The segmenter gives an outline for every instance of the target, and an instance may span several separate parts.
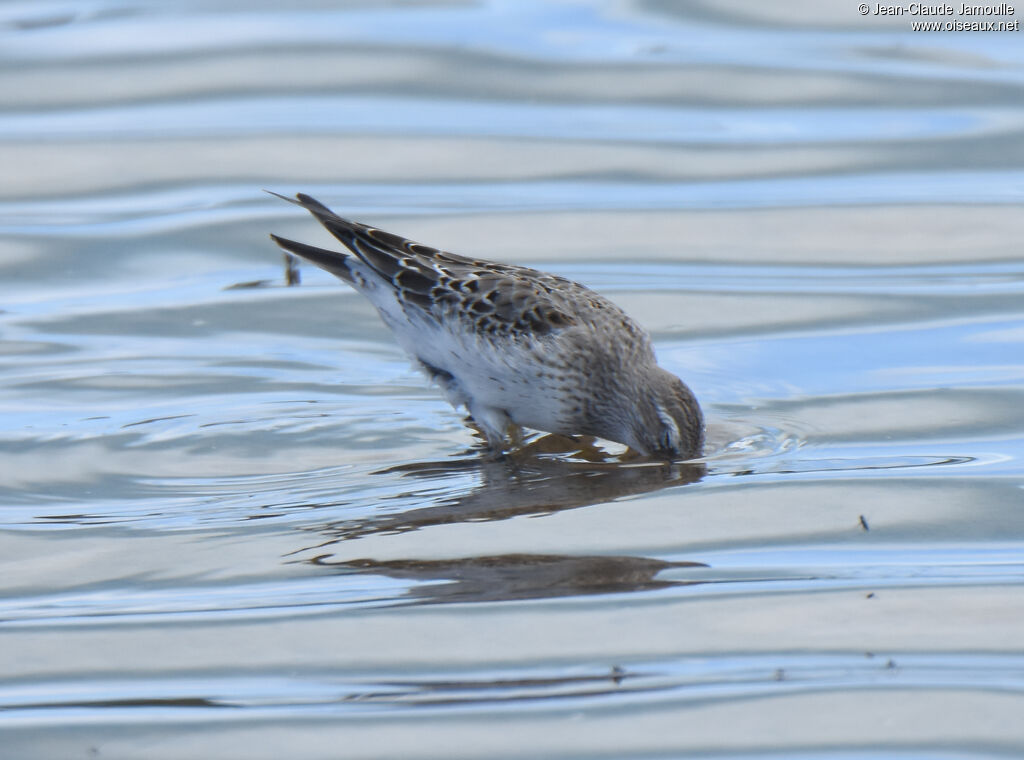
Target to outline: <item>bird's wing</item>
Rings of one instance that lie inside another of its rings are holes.
[[[459,256],[411,241],[395,234],[342,218],[311,196],[299,193],[295,199],[278,196],[306,209],[382,281],[394,289],[400,301],[439,321],[450,320],[456,316],[475,332],[539,336],[576,324],[587,311],[613,311],[616,318],[628,319],[619,309],[602,297],[577,283],[532,269]],[[348,281],[353,282],[346,254],[332,252],[272,236],[279,245]]]

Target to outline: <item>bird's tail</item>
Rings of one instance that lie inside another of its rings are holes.
[[[352,275],[348,265],[349,255],[344,253],[325,249],[270,234],[271,239],[284,250],[301,257],[315,264],[321,268],[348,282],[352,282]]]

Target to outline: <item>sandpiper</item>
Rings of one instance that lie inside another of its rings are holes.
[[[337,252],[270,235],[278,245],[344,280],[371,301],[402,347],[441,388],[453,407],[465,407],[493,450],[499,454],[521,443],[521,427],[566,435],[591,435],[624,444],[644,455],[670,459],[700,457],[704,435],[702,412],[691,390],[675,376],[658,366],[648,333],[606,298],[571,280],[529,268],[451,254],[339,216],[309,195],[298,194],[296,200],[272,193],[307,210],[352,253]]]

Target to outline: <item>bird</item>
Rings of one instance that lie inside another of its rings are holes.
[[[294,199],[271,191],[277,197],[304,208],[346,248],[347,252],[326,249],[271,234],[272,240],[285,251],[309,261],[346,282],[370,301],[403,349],[440,388],[455,410],[464,407],[492,453],[499,457],[523,445],[523,428],[566,436],[591,436],[623,444],[641,456],[671,461],[702,456],[705,420],[693,392],[676,376],[658,365],[648,332],[608,299],[570,279],[529,268],[449,253],[340,216],[310,195],[299,193]]]

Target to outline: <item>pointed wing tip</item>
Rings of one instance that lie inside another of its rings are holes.
[[[295,199],[282,194],[275,191],[263,188],[263,192],[273,196],[290,203],[297,205],[302,205],[299,201]]]
[[[290,253],[294,253],[293,248],[298,247],[300,244],[295,241],[279,236],[273,233],[269,233],[270,238],[277,246]]]
[[[331,210],[322,203],[313,197],[305,193],[299,192],[293,198],[269,189],[263,188],[263,192],[292,204],[302,207],[315,214],[320,213],[333,216],[337,216]]]
[[[322,222],[329,219],[334,219],[341,220],[341,218],[325,205],[310,195],[300,192],[293,198],[268,189],[264,189],[265,192],[287,202],[301,207],[308,211],[316,217]]]

